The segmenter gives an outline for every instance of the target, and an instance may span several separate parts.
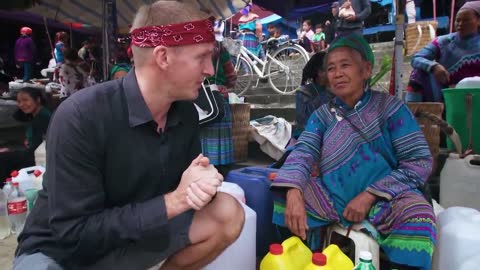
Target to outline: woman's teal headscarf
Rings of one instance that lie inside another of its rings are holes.
[[[328,49],[327,54],[338,48],[342,47],[346,47],[351,48],[355,50],[361,54],[362,58],[366,60],[371,63],[373,70],[375,60],[374,59],[374,55],[372,50],[370,46],[363,36],[356,34],[348,34],[350,35],[342,36],[337,38],[333,41]]]

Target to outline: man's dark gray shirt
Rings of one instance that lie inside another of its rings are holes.
[[[157,132],[157,127],[139,89],[134,69],[127,76],[120,80],[111,81],[85,89],[65,100],[54,114],[47,136],[47,170],[43,181],[43,189],[39,194],[35,205],[27,220],[24,231],[19,237],[19,245],[16,255],[42,252],[64,266],[92,263],[112,251],[138,241],[148,239],[157,244],[167,239],[164,228],[168,222],[163,194],[173,191],[180,181],[183,172],[201,151],[198,135],[198,116],[192,102],[174,102],[168,113],[165,132]]]

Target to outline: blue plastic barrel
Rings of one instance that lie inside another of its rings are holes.
[[[245,167],[245,168],[234,170],[229,172],[226,178],[226,181],[238,184],[243,189],[245,193],[246,204],[257,213],[256,249],[258,257],[262,257],[268,252],[270,243],[272,243],[275,235],[275,228],[272,222],[273,208],[273,202],[272,195],[270,191],[270,185],[271,183],[268,177],[270,173],[278,171],[275,169],[260,167]]]

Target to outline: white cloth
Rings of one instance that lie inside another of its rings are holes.
[[[274,159],[279,160],[285,152],[285,148],[287,145],[291,137],[292,127],[290,123],[284,119],[269,115],[262,118],[257,119],[250,121],[250,126],[253,127],[250,131],[251,136],[258,142],[262,151]]]
[[[416,10],[415,3],[413,0],[411,1],[407,1],[405,9],[406,14],[408,18],[408,24],[411,24],[416,22]]]

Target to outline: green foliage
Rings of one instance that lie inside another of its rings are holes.
[[[369,86],[372,87],[381,80],[386,73],[391,70],[393,60],[387,55],[384,55],[379,71],[370,79]]]

